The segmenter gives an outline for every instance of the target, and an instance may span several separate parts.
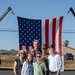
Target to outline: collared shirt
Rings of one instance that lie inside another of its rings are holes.
[[[54,55],[49,55],[48,60],[49,66],[49,70],[53,72],[57,72],[56,71],[61,69],[62,65],[61,58],[59,54],[57,53],[52,54]]]
[[[47,69],[45,65],[45,63],[39,62],[35,62],[34,64],[33,62],[33,67],[34,75],[43,75],[43,71],[47,71]]]

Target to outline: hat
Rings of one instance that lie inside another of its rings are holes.
[[[44,49],[46,49],[46,44],[43,44],[42,47]]]

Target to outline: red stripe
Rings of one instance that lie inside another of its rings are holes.
[[[48,49],[49,45],[49,20],[46,20],[45,23],[45,42],[47,46]]]
[[[26,46],[26,51],[28,54],[29,48],[29,46]]]
[[[64,16],[60,17],[60,19],[59,26],[60,24],[59,29],[59,44],[58,42],[59,46],[59,53],[62,57],[62,27],[63,17]]]
[[[22,46],[19,46],[19,50],[22,50]]]
[[[53,18],[52,25],[52,44],[55,45],[55,40],[56,28],[56,18]]]

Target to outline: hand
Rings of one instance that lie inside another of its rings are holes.
[[[58,70],[56,75],[60,75],[60,71]]]

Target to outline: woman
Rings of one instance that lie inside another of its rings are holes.
[[[24,63],[22,68],[21,75],[33,75],[32,69],[33,71],[32,66],[33,58],[32,54],[29,53],[25,62]]]
[[[33,55],[33,62],[36,62],[36,54],[34,49],[32,48],[29,53]]]
[[[17,55],[19,57],[14,61],[14,65],[13,69],[14,71],[14,75],[21,75],[21,71],[22,67],[23,64],[26,59],[26,52],[24,50],[20,50]]]

